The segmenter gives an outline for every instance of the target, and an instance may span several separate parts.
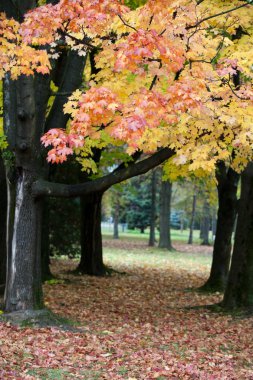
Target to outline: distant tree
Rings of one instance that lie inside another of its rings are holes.
[[[129,190],[126,196],[127,207],[126,210],[126,218],[128,225],[128,229],[136,229],[134,228],[140,229],[140,232],[143,233],[150,223],[151,199],[150,184],[147,176],[141,176],[131,180]]]
[[[192,207],[190,221],[190,230],[189,235],[188,244],[192,244],[193,242],[193,234],[195,218],[196,210],[197,197],[196,190],[195,190],[192,197]]]
[[[157,202],[157,182],[158,178],[157,173],[157,169],[153,169],[151,176],[151,199],[150,218],[150,229],[149,242],[149,246],[154,246],[155,244],[155,234],[156,222]]]
[[[123,184],[119,184],[112,187],[110,192],[111,196],[111,203],[113,222],[113,238],[118,240],[119,236],[119,223],[125,223],[125,193],[124,186]]]
[[[209,200],[205,197],[203,205],[203,210],[201,228],[202,233],[201,237],[202,241],[201,240],[201,245],[210,245],[209,239],[210,223],[210,207]]]
[[[160,188],[160,196],[159,219],[159,231],[160,235],[159,240],[159,248],[165,248],[172,251],[171,235],[170,231],[171,209],[172,182],[168,181],[161,181]]]

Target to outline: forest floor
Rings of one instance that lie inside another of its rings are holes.
[[[72,332],[57,328],[15,327],[9,324],[0,324],[0,379],[9,380],[43,379],[60,380],[76,379],[147,380],[177,380],[190,379],[213,380],[253,380],[253,316],[248,318],[211,311],[206,305],[217,303],[222,299],[222,295],[218,293],[212,295],[202,294],[195,290],[207,279],[210,268],[212,247],[190,246],[176,243],[174,247],[181,251],[169,252],[147,247],[144,241],[136,239],[114,241],[106,237],[104,243],[106,264],[125,274],[113,273],[111,277],[97,278],[86,276],[75,276],[68,272],[77,265],[73,260],[53,260],[52,269],[58,280],[51,281],[44,286],[46,305],[54,312],[74,322]]]

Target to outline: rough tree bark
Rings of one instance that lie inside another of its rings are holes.
[[[7,195],[7,207],[6,230],[6,238],[7,260],[6,273],[11,272],[12,248],[12,241],[14,220],[15,208],[15,199],[16,195],[15,191],[16,185],[16,176],[15,169],[13,163],[14,157],[12,152],[14,148],[15,142],[16,120],[16,83],[11,80],[8,74],[7,74],[3,83],[4,128],[5,133],[7,137],[8,143],[8,155],[5,151],[5,167],[6,173]]]
[[[172,183],[168,181],[162,181],[161,183],[160,196],[160,201],[159,224],[160,233],[159,240],[159,248],[165,248],[169,250],[173,249],[171,241],[170,224],[171,205]]]
[[[231,267],[229,274],[224,297],[222,304],[225,309],[245,308],[253,310],[253,201],[253,163],[250,163],[241,176],[241,197],[239,202],[238,217],[235,235],[235,240],[232,258]]]
[[[49,200],[45,199],[43,201],[42,222],[42,234],[41,255],[41,270],[42,282],[44,282],[54,278],[53,274],[51,273],[50,266],[50,245],[49,232],[50,234],[49,227],[49,213],[50,213],[48,201]]]
[[[215,237],[212,262],[210,275],[207,281],[201,289],[211,291],[223,291],[225,288],[229,271],[232,243],[232,235],[237,212],[237,189],[240,175],[230,168],[226,169],[225,163],[219,163],[216,174],[219,205],[217,219],[216,233]]]
[[[152,172],[151,179],[151,206],[150,225],[149,243],[150,244],[148,245],[153,247],[155,244],[155,234],[156,214],[156,199],[157,183],[157,179],[156,170],[155,168]]]
[[[47,108],[48,102],[50,95],[50,83],[51,79],[50,76],[46,76],[36,75],[34,79],[36,108],[36,130],[43,132],[45,128]],[[47,202],[47,200],[42,200],[43,203],[42,208],[42,236],[41,243],[42,241],[41,250],[41,263],[42,265],[41,270],[42,280],[44,281],[54,277],[51,273],[49,263],[49,225],[48,221],[49,213]],[[46,177],[46,173],[48,173],[48,166],[45,161],[44,164],[41,168],[44,177]]]
[[[36,116],[35,93],[34,78],[22,76],[18,79],[16,84],[17,102],[17,118],[15,148],[16,191],[15,210],[11,249],[11,265],[8,265],[6,286],[5,301],[7,311],[13,311],[29,309],[34,309],[42,307],[42,294],[40,272],[41,212],[40,201],[31,197],[31,189],[33,182],[38,179],[39,167],[38,150],[39,152],[38,142],[39,144],[38,130],[36,130]]]
[[[7,191],[6,178],[3,160],[1,154],[0,156],[0,295],[4,292],[6,277],[7,250],[6,243],[6,229],[7,209]]]

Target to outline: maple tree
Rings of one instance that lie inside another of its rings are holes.
[[[46,195],[63,196],[83,196],[94,191],[104,191],[112,184],[145,171],[176,153],[175,163],[189,163],[189,170],[203,169],[212,173],[218,160],[224,160],[237,169],[242,169],[252,157],[252,133],[250,127],[252,116],[252,91],[250,53],[252,26],[252,17],[249,11],[251,1],[236,3],[212,1],[211,6],[205,2],[157,1],[150,0],[144,6],[132,11],[117,1],[79,1],[61,0],[56,5],[48,4],[23,13],[35,5],[32,1],[23,6],[19,22],[1,15],[1,51],[0,74],[11,87],[9,74],[14,79],[21,75],[17,82],[17,99],[18,117],[16,122],[17,138],[14,145],[15,159],[19,174],[17,185],[16,207],[12,249],[15,263],[19,237],[26,234],[26,243],[29,248],[30,265],[37,268],[33,270],[20,266],[20,271],[31,273],[27,301],[20,300],[11,305],[11,300],[18,299],[16,290],[21,280],[15,270],[11,272],[9,281],[16,286],[7,289],[9,310],[34,307],[34,303],[41,304],[41,297],[37,260],[34,254],[39,241],[40,198]],[[79,155],[85,169],[94,168],[93,151],[112,145],[120,145],[130,156],[139,150],[151,156],[135,165],[82,185],[71,186],[51,183],[40,179],[39,166],[39,139],[44,129],[34,117],[39,100],[34,91],[34,80],[30,73],[49,73],[51,65],[49,60],[57,59],[61,50],[68,47],[80,55],[85,55],[94,48],[98,49],[96,60],[97,73],[90,76],[85,93],[78,90],[73,93],[65,106],[65,113],[70,114],[71,120],[66,130],[52,128],[41,138],[45,146],[53,145],[48,154],[48,162],[62,163],[72,153]],[[31,222],[36,225],[38,236],[29,237]],[[6,128],[10,135],[11,120],[7,119]],[[36,200],[31,199],[30,187]],[[35,298],[33,288],[37,289]]]
[[[159,147],[168,145],[181,151],[180,160],[193,159],[192,169],[205,164],[207,170],[212,170],[218,159],[227,159],[233,155],[225,148],[232,145],[235,165],[246,164],[245,160],[251,151],[246,154],[250,133],[248,129],[248,120],[233,120],[235,110],[246,106],[245,100],[251,100],[250,82],[246,82],[234,91],[231,77],[239,72],[249,76],[249,63],[241,67],[238,59],[221,58],[216,66],[212,65],[215,61],[220,50],[226,45],[230,46],[230,40],[217,30],[224,20],[218,22],[212,29],[216,30],[217,38],[206,38],[203,32],[194,31],[193,36],[186,33],[191,28],[184,19],[184,27],[180,25],[181,18],[185,16],[185,9],[177,11],[173,28],[173,37],[161,22],[161,18],[167,22],[173,22],[173,5],[177,10],[177,2],[171,4],[170,15],[165,7],[149,2],[140,10],[132,14],[123,9],[123,14],[127,21],[118,20],[100,35],[103,49],[98,55],[97,66],[100,70],[96,78],[97,85],[93,86],[82,95],[79,90],[73,94],[65,108],[65,112],[69,112],[73,119],[67,133],[59,130],[51,130],[42,138],[45,145],[53,144],[53,148],[49,153],[48,160],[56,162],[65,160],[68,155],[73,153],[73,147],[86,149],[86,137],[91,137],[93,144],[103,144],[105,138],[116,138],[128,144],[127,151],[133,153],[137,148],[147,152],[153,151]],[[238,25],[237,16],[227,19],[227,33],[236,33]],[[104,36],[115,29],[124,35],[112,43]],[[67,24],[67,39],[70,32],[81,33],[80,28]],[[191,4],[187,10],[189,19],[195,11],[195,5]],[[133,75],[131,86],[125,90],[129,75]],[[208,152],[207,143],[217,144],[211,148],[212,158]],[[85,30],[86,34],[92,39],[95,31]],[[241,8],[238,12],[247,15],[247,9]],[[33,23],[32,12],[26,22]],[[226,110],[229,101],[230,107],[231,116]],[[42,35],[37,39],[38,44],[44,35],[44,29]],[[81,50],[83,46],[79,44],[74,47]],[[103,131],[98,131],[102,120]],[[54,10],[57,16],[61,6]],[[240,138],[244,139],[246,144],[239,143]],[[204,51],[200,48],[200,44],[206,46]],[[173,128],[161,127],[173,124]],[[245,151],[242,160],[241,148]],[[182,139],[178,145],[178,134]],[[149,23],[155,11],[151,26]],[[230,123],[234,124],[233,134]],[[47,35],[48,41],[54,37]],[[166,17],[162,17],[165,8]],[[250,116],[250,108],[246,113]]]
[[[85,5],[80,2],[76,4],[62,0],[58,4],[42,6],[28,13],[20,28],[20,32],[25,48],[30,44],[55,44],[56,38],[64,38],[66,43],[83,54],[93,47],[101,45],[102,51],[98,54],[97,65],[100,70],[96,78],[97,85],[93,86],[82,95],[79,91],[74,93],[65,107],[65,112],[70,113],[73,119],[67,133],[56,129],[49,131],[42,140],[46,146],[52,144],[54,148],[49,152],[48,161],[61,162],[76,148],[86,149],[86,137],[90,137],[94,144],[103,144],[105,138],[115,137],[127,143],[129,153],[139,148],[147,152],[153,151],[160,146],[169,146],[181,150],[180,160],[193,159],[192,169],[205,162],[207,170],[211,170],[219,158],[227,159],[232,156],[227,147],[232,145],[235,165],[245,165],[247,156],[250,158],[249,146],[250,132],[245,124],[249,121],[234,118],[228,113],[247,106],[247,115],[251,118],[250,107],[246,101],[251,100],[252,94],[250,84],[246,77],[250,72],[250,64],[244,57],[242,62],[238,61],[241,53],[238,44],[234,43],[236,51],[229,60],[225,55],[231,52],[231,40],[220,29],[233,36],[238,30],[240,18],[247,15],[247,2],[230,9],[238,12],[229,14],[229,8],[224,10],[225,16],[219,18],[207,25],[208,17],[198,18],[207,11],[203,1],[197,6],[192,3],[179,7],[178,2],[171,2],[169,11],[162,2],[148,2],[144,7],[132,12],[117,2],[89,3]],[[38,68],[30,61],[31,70],[48,72],[49,63],[42,59]],[[217,145],[212,147],[212,160],[204,148],[206,141],[213,141],[214,134]],[[239,90],[233,82],[233,77],[240,74],[242,78]],[[250,28],[251,17],[247,16],[244,20],[244,29]],[[27,62],[17,65],[21,73],[26,71]],[[131,73],[133,86],[128,86],[128,90],[123,91]],[[245,44],[251,40],[243,35],[244,42],[239,45],[246,51]],[[11,71],[16,69],[15,61],[6,66]],[[213,11],[222,5],[213,3]],[[205,31],[208,27],[212,29],[206,37]],[[173,128],[162,128],[163,125],[173,125]],[[179,132],[182,141],[177,145]],[[203,153],[198,152],[197,143],[201,148]],[[5,38],[12,39],[12,32],[9,37],[4,34]],[[240,155],[243,148],[244,161]],[[131,101],[126,103],[126,94]],[[103,133],[99,129],[102,121]],[[138,75],[138,85],[134,79]],[[229,111],[225,112],[228,104]],[[92,17],[94,22],[90,25]]]
[[[7,227],[9,239],[8,250],[8,256],[13,262],[7,273],[6,298],[6,310],[12,310],[41,307],[40,261],[41,212],[42,204],[38,198],[31,198],[30,188],[43,171],[39,155],[40,149],[39,137],[43,130],[54,121],[57,115],[57,122],[63,124],[67,122],[54,104],[63,101],[55,101],[52,107],[54,114],[49,114],[45,124],[45,114],[49,94],[48,89],[49,77],[43,78],[37,75],[34,79],[30,77],[20,77],[15,84],[7,74],[4,80],[5,131],[7,135],[9,150],[15,152],[15,164],[11,163],[8,173],[9,211],[16,207],[15,213],[18,217],[14,219],[9,218]],[[146,171],[164,160],[170,152],[165,150],[157,155],[140,162],[135,168],[122,166],[123,170],[117,172],[93,182],[91,187],[85,185],[85,194],[97,191],[99,186],[105,189],[114,183]],[[71,67],[74,72],[81,70],[80,61],[77,55],[70,53],[71,63],[66,67]],[[77,79],[65,84],[67,88],[76,86]],[[7,2],[5,10],[12,12],[12,5]],[[22,9],[28,7],[28,3],[19,4]],[[18,191],[15,196],[15,187]],[[28,272],[31,276],[25,276]],[[18,172],[15,166],[18,165]]]

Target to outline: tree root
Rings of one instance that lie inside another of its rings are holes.
[[[43,309],[39,310],[34,310],[16,311],[9,313],[7,313],[0,315],[0,321],[5,322],[22,327],[33,327],[38,328],[53,327],[57,327],[62,330],[76,332],[80,332],[80,329],[79,329],[73,325],[75,324],[71,321],[61,317],[53,313],[47,309]]]

